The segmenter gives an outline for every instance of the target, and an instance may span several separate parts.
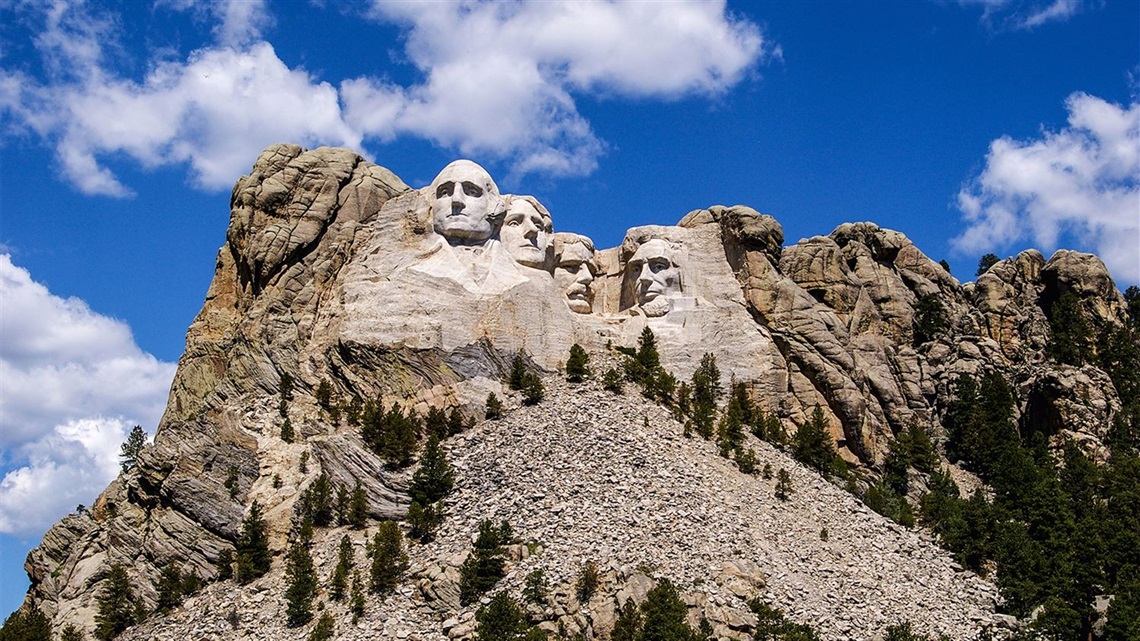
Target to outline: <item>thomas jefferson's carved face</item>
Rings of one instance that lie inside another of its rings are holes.
[[[658,239],[653,239],[641,245],[629,262],[630,269],[637,275],[636,288],[639,305],[644,305],[656,299],[677,296],[682,292],[680,267],[672,257],[673,252],[665,241]]]
[[[595,268],[592,248],[580,240],[563,244],[554,273],[555,283],[563,289],[568,307],[574,312],[586,314],[592,311],[593,294],[591,284],[595,278]]]
[[[464,243],[481,242],[490,238],[494,230],[494,218],[500,204],[500,196],[497,187],[487,172],[476,163],[466,160],[457,160],[446,166],[432,183],[431,207],[435,231],[449,240]]]
[[[533,268],[547,270],[550,264],[552,249],[552,224],[549,215],[545,216],[527,198],[513,197],[508,208],[500,233],[500,239],[509,254],[520,264]]]

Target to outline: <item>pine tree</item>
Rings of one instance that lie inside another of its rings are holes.
[[[329,641],[334,638],[335,628],[335,621],[331,613],[325,611],[319,618],[317,624],[313,627],[306,641]]]
[[[650,590],[641,606],[643,620],[638,641],[691,641],[697,634],[687,623],[688,608],[681,599],[675,586],[667,579],[661,579],[655,587]]]
[[[599,583],[599,569],[597,563],[591,560],[586,563],[579,573],[575,585],[576,595],[580,603],[587,603],[592,598],[596,591]]]
[[[1049,320],[1052,333],[1046,352],[1059,363],[1077,366],[1082,365],[1090,360],[1091,353],[1092,331],[1081,307],[1079,298],[1070,291],[1066,291],[1052,306]]]
[[[334,406],[332,400],[333,391],[331,386],[327,379],[322,378],[319,383],[314,395],[316,401],[321,408],[327,411],[331,410]]]
[[[5,620],[3,625],[0,629],[0,641],[50,641],[52,629],[50,621],[39,608],[34,607],[27,610],[19,609],[14,612]]]
[[[485,419],[490,420],[497,420],[501,418],[503,414],[503,405],[496,395],[493,392],[488,394],[485,405]]]
[[[777,474],[777,483],[775,489],[775,494],[781,501],[787,501],[793,491],[791,479],[790,475],[785,468],[781,468]]]
[[[540,377],[532,372],[527,372],[523,377],[522,387],[523,401],[524,405],[534,405],[540,402],[544,397],[544,389]]]
[[[286,590],[285,595],[287,606],[287,626],[292,627],[299,627],[309,622],[312,618],[312,603],[317,591],[317,579],[312,558],[307,546],[296,540],[292,545],[287,555],[285,571]]]
[[[288,443],[292,443],[295,439],[295,431],[288,416],[286,416],[280,428],[280,437],[283,442]]]
[[[446,439],[448,432],[448,419],[445,411],[436,407],[430,407],[424,418],[424,430],[429,436],[434,435],[440,440]]]
[[[588,374],[587,364],[588,360],[588,354],[578,343],[571,346],[568,360],[566,362],[566,377],[569,382],[581,382]]]
[[[729,402],[718,426],[717,442],[721,456],[727,458],[734,452],[741,448],[744,440],[744,425],[747,406],[742,404],[737,394],[730,395]]]
[[[362,582],[359,571],[354,569],[352,582],[350,604],[350,610],[353,615],[352,620],[354,624],[358,622],[360,617],[362,617],[365,611],[365,597]]]
[[[129,472],[135,469],[137,465],[137,458],[146,444],[146,435],[140,425],[135,425],[131,430],[126,440],[121,446],[119,458],[121,459],[120,466],[123,473]]]
[[[944,333],[949,329],[950,323],[939,293],[931,293],[920,296],[915,304],[914,337],[913,342],[915,346],[928,342],[937,336]]]
[[[705,353],[692,377],[692,415],[693,425],[699,435],[709,440],[712,436],[717,403],[723,392],[720,380],[720,373],[713,354]]]
[[[523,378],[527,371],[526,364],[521,351],[516,353],[512,363],[508,379],[508,384],[511,389],[517,391],[521,390],[524,382]]]
[[[541,605],[546,601],[549,590],[549,585],[544,572],[542,568],[536,568],[526,576],[522,594],[527,603]]]
[[[846,472],[845,464],[836,451],[821,407],[817,405],[813,411],[811,418],[797,429],[793,446],[793,454],[796,459],[826,475],[833,474],[841,476]]]
[[[112,563],[97,600],[96,628],[95,630],[96,638],[102,641],[109,641],[140,620],[141,603],[137,600],[125,569],[121,564]]]
[[[347,535],[343,535],[339,543],[338,552],[338,559],[330,583],[330,598],[334,601],[341,601],[346,595],[350,573],[354,568],[354,555],[351,541]]]
[[[369,513],[369,503],[367,494],[364,489],[358,478],[354,485],[349,501],[347,523],[354,529],[361,529],[366,525]]]
[[[264,575],[269,571],[271,563],[271,556],[268,545],[267,526],[262,514],[262,508],[258,502],[254,501],[247,516],[243,519],[241,531],[235,549],[236,553],[237,577],[239,583],[246,584]]]
[[[526,616],[519,604],[505,591],[497,593],[485,606],[480,607],[476,614],[478,625],[475,638],[478,641],[522,641],[529,627]]]
[[[412,500],[423,505],[429,505],[437,502],[449,494],[454,486],[454,473],[442,449],[438,438],[433,434],[428,440],[424,448],[419,467],[413,476],[409,494]]]
[[[84,641],[85,637],[82,629],[73,624],[67,624],[62,630],[60,634],[59,641]],[[28,637],[38,639],[47,637],[40,637]]]
[[[604,373],[602,382],[604,389],[616,394],[621,394],[623,390],[623,381],[622,376],[616,369],[610,368]]]
[[[977,267],[976,276],[980,277],[982,275],[986,272],[1000,260],[996,254],[991,253],[987,253],[980,259]]]
[[[408,566],[408,558],[404,549],[403,537],[397,524],[393,521],[384,521],[380,526],[373,538],[370,551],[372,556],[370,589],[376,594],[387,594],[394,590],[396,585],[402,577]]]
[[[184,579],[178,565],[171,561],[162,569],[156,589],[157,594],[156,611],[162,614],[168,613],[181,604],[184,594]]]
[[[610,641],[637,641],[642,628],[642,619],[640,610],[632,599],[627,599],[624,604],[620,605],[617,611],[617,617],[610,637]]]
[[[279,387],[279,406],[278,404],[279,414],[283,417],[287,417],[289,403],[293,398],[293,393],[294,381],[292,376],[287,373],[282,373],[280,378]]]
[[[220,551],[216,564],[217,574],[217,581],[223,581],[228,580],[233,578],[234,566],[235,559],[234,552],[231,548],[227,547]]]
[[[504,535],[504,528],[497,526],[490,520],[483,520],[480,525],[479,533],[471,553],[460,567],[460,600],[462,605],[469,605],[493,587],[504,576],[505,552],[503,545],[507,539]]]
[[[465,428],[467,423],[464,418],[463,414],[458,407],[453,407],[448,416],[447,427],[447,437],[461,433]]]
[[[434,539],[434,533],[442,523],[443,517],[443,508],[442,503],[431,504],[424,506],[413,500],[408,509],[407,518],[410,527],[409,535],[423,543],[427,543]]]

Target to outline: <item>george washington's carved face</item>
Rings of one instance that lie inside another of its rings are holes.
[[[512,196],[500,232],[500,239],[507,251],[518,264],[538,269],[549,270],[553,253],[552,236],[553,232],[551,218],[544,208],[534,200],[528,197]]]
[[[482,242],[492,237],[501,200],[497,186],[488,173],[479,165],[469,160],[457,160],[446,166],[432,183],[430,198],[434,230],[453,244],[468,244]]]

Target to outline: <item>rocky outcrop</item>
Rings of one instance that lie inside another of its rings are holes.
[[[942,436],[941,419],[959,375],[1000,371],[1019,389],[1021,423],[1053,434],[1063,422],[1092,450],[1121,405],[1109,378],[1097,367],[1059,368],[1046,359],[1053,302],[1071,292],[1097,332],[1124,321],[1124,302],[1101,262],[1094,256],[1061,250],[1048,261],[1033,249],[998,263],[972,283],[961,284],[899,232],[855,222],[787,247],[778,221],[743,205],[694,210],[676,224],[631,228],[620,246],[599,251],[581,234],[552,239],[551,216],[536,200],[504,195],[475,163],[453,163],[430,187],[411,189],[392,173],[348,150],[277,145],[266,150],[233,190],[230,222],[204,306],[191,327],[156,440],[86,513],[59,522],[28,557],[29,598],[57,622],[92,623],[94,596],[110,562],[124,563],[150,605],[160,568],[177,561],[208,581],[220,551],[232,544],[253,501],[266,508],[273,548],[284,549],[297,496],[322,472],[343,487],[361,481],[374,518],[397,518],[406,510],[409,470],[390,470],[361,441],[357,428],[318,405],[315,392],[324,381],[336,403],[375,401],[423,410],[456,406],[478,415],[488,394],[506,395],[502,382],[516,353],[536,372],[555,372],[576,342],[598,356],[610,346],[633,346],[646,326],[654,331],[664,367],[686,379],[706,352],[715,355],[724,377],[746,383],[757,403],[792,431],[820,406],[845,460],[873,476],[897,433],[914,424]],[[992,605],[989,587],[964,577],[914,534],[897,532],[806,472],[797,472],[796,485],[812,488],[787,505],[770,502],[762,482],[744,479],[676,435],[661,410],[598,393],[584,406],[573,397],[522,414],[530,424],[487,425],[449,444],[467,480],[438,546],[420,556],[419,584],[395,597],[410,614],[426,603],[440,603],[456,620],[449,626],[408,614],[408,626],[461,639],[471,627],[470,611],[458,613],[450,580],[477,517],[509,518],[542,545],[556,579],[568,585],[568,570],[589,555],[607,567],[608,595],[597,605],[561,603],[540,619],[595,634],[607,627],[617,594],[640,594],[654,575],[706,586],[685,597],[729,638],[748,633],[742,591],[755,589],[809,617],[830,617],[824,627],[836,638],[882,627],[880,613],[904,607],[879,561],[864,558],[857,572],[843,569],[871,551],[920,560],[906,578],[934,604],[941,590],[959,590],[969,601],[945,602],[947,630],[985,620]],[[256,602],[214,585],[203,608],[224,618]],[[933,333],[915,333],[930,300],[938,301],[945,318]],[[594,438],[589,464],[567,458],[576,438]],[[708,546],[697,548],[680,534],[697,527]],[[535,560],[519,557],[512,590]],[[617,417],[657,420],[649,433]],[[286,418],[299,436],[293,443],[279,438]],[[280,405],[284,378],[293,380],[292,398]],[[761,445],[762,459],[791,465]],[[828,545],[817,540],[824,525],[833,534]]]

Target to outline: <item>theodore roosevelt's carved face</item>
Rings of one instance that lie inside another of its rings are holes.
[[[649,316],[658,316],[664,314],[668,308],[667,299],[680,295],[682,291],[681,269],[675,258],[675,252],[665,240],[653,239],[641,244],[629,262],[629,268],[636,277],[636,291],[639,304]]]
[[[574,312],[586,314],[592,312],[593,292],[590,286],[595,278],[594,247],[589,238],[575,234],[556,234],[557,260],[554,272],[555,283],[562,288],[568,307]]]
[[[518,264],[538,269],[549,270],[553,256],[552,236],[553,232],[551,217],[544,207],[531,197],[523,196],[512,196],[500,231],[500,239],[507,251]]]
[[[480,165],[468,160],[457,160],[446,166],[432,183],[430,198],[434,230],[453,244],[472,244],[488,240],[493,234],[501,199],[498,189],[491,177]]]

